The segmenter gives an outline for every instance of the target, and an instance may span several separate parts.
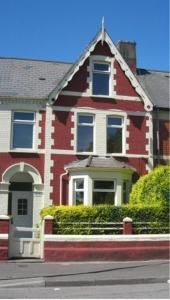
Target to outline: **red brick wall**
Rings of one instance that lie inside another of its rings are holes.
[[[127,142],[129,143],[129,150],[126,152],[129,154],[148,154],[148,151],[146,151],[145,147],[148,143],[148,139],[146,139],[146,132],[148,132],[148,128],[146,125],[146,123],[147,117],[139,116],[129,116],[130,124],[128,127],[129,134],[129,138],[127,138]]]
[[[160,134],[160,154],[162,155],[166,155],[164,156],[170,155],[170,122],[167,120],[160,120],[159,124]]]
[[[64,242],[60,241],[52,242],[44,241],[44,259],[47,261],[92,261],[99,260],[108,261],[106,260],[115,261],[136,260],[165,259],[169,259],[169,241],[136,241],[120,241],[112,242],[102,241],[78,242],[74,241],[68,242]]]
[[[116,75],[115,73],[116,84],[115,89],[118,95],[134,96],[138,96],[138,95],[135,90],[131,84],[129,79],[126,76],[124,72],[121,68],[118,62],[116,61],[115,60]]]
[[[44,175],[44,155],[42,154],[35,154],[11,153],[0,153],[0,182],[2,179],[2,175],[6,169],[14,164],[21,163],[19,162],[24,162],[29,164],[33,166],[39,171],[43,181]]]
[[[73,135],[71,133],[71,128],[74,127],[74,124],[71,119],[71,118],[73,114],[74,113],[68,112],[59,111],[54,113],[55,115],[55,120],[53,120],[52,125],[54,128],[54,134],[53,132],[52,137],[54,140],[54,145],[51,147],[54,149],[68,149],[66,150],[73,149],[73,148],[71,145],[71,140],[73,137]]]
[[[132,101],[118,100],[105,98],[89,97],[68,96],[61,95],[60,95],[58,99],[55,104],[55,106],[77,107],[89,107],[99,109],[118,109],[126,111],[145,111],[143,103],[138,101]]]
[[[63,91],[67,90],[68,91],[74,91],[81,92],[85,92],[88,87],[87,78],[89,76],[89,72],[87,71],[87,67],[89,64],[89,59],[88,59],[84,62],[83,66],[81,66],[77,73],[73,76],[72,80],[68,83],[67,87],[63,89]]]

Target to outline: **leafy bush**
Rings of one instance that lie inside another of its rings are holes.
[[[129,203],[133,205],[145,204],[146,205],[152,205],[156,204],[161,205],[167,205],[169,204],[170,194],[170,166],[160,166],[151,171],[150,173],[139,178],[139,180],[133,185],[129,200]]]
[[[169,222],[168,211],[168,207],[164,206],[156,205],[150,206],[142,205],[124,205],[120,207],[109,205],[96,205],[92,206],[53,206],[46,208],[42,209],[41,214],[42,218],[47,215],[52,215],[54,218],[54,233],[61,234],[109,234],[114,232],[111,230],[104,231],[103,226],[104,228],[104,223],[115,222],[121,223],[126,216],[132,218],[133,222],[149,222],[153,223],[148,227],[152,227],[152,231],[147,229],[144,233],[168,233],[167,229],[159,229],[161,227],[167,227]],[[137,226],[134,233],[143,233],[139,228],[142,225]],[[115,230],[114,233],[117,234],[122,232],[119,230]],[[97,225],[102,229],[96,230]],[[111,228],[116,226],[116,224],[112,224]],[[158,228],[156,231],[155,228]]]

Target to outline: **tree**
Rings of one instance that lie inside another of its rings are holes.
[[[145,204],[149,205],[158,204],[164,205],[169,203],[170,195],[170,166],[161,166],[157,167],[152,171],[150,173],[139,178],[139,180],[133,185],[132,190],[130,194],[129,203],[132,204]]]

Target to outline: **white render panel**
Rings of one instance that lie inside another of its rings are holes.
[[[9,110],[3,110],[1,111],[0,112],[0,152],[8,152],[10,149],[10,144],[11,126],[11,111]]]
[[[52,200],[50,198],[50,193],[52,192],[52,188],[50,185],[52,177],[51,168],[53,166],[53,162],[51,159],[51,147],[53,144],[53,139],[51,138],[51,134],[53,130],[52,126],[52,122],[54,118],[54,117],[51,106],[48,106],[47,104],[46,113],[45,134],[45,157],[44,176],[44,206],[47,206],[52,204]]]
[[[97,155],[101,156],[105,156],[106,154],[106,114],[102,113],[97,113],[95,117],[95,121],[94,138],[95,150],[94,150]]]

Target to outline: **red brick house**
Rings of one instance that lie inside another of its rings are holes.
[[[132,182],[141,175],[145,174],[158,164],[167,162],[170,154],[168,135],[169,130],[168,107],[169,98],[168,91],[169,73],[136,68],[136,43],[120,41],[116,46],[105,30],[101,30],[91,42],[77,61],[73,64],[68,63],[8,58],[0,58],[0,216],[12,215],[13,220],[12,231],[17,227],[30,228],[39,223],[39,212],[42,208],[52,204],[61,205],[90,205],[102,203],[111,203],[118,205],[127,201]],[[28,239],[32,238],[32,234],[28,231],[23,234]],[[17,232],[15,237],[22,238],[21,232]],[[13,249],[10,256],[14,255]]]

